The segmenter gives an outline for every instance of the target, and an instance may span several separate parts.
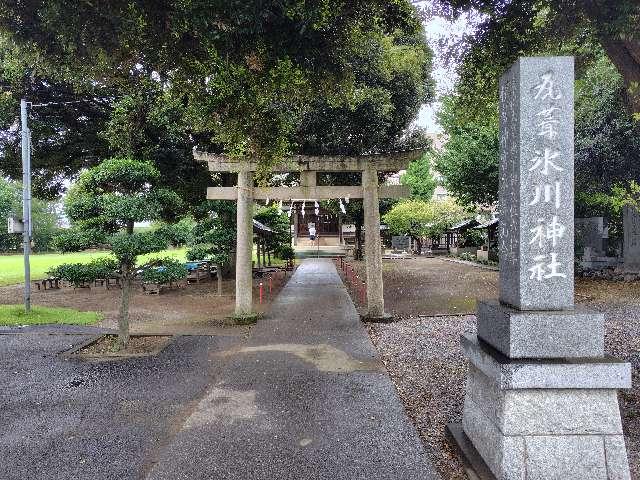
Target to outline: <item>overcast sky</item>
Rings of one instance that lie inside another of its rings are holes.
[[[425,31],[428,42],[434,52],[434,63],[433,76],[436,81],[436,94],[438,98],[442,95],[451,92],[456,82],[455,63],[445,57],[446,44],[460,40],[463,35],[470,33],[473,29],[473,22],[467,14],[454,21],[450,21],[442,17],[435,16],[425,21]],[[435,115],[440,103],[436,101],[432,104],[423,106],[416,121],[416,125],[424,127],[430,132],[437,132],[442,131],[436,121]]]

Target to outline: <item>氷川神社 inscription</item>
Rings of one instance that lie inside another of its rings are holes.
[[[521,58],[500,80],[500,131],[501,135],[500,188],[500,300],[521,310],[569,309],[573,307],[574,284],[573,275],[573,174],[574,155],[573,132],[573,59],[569,57]]]

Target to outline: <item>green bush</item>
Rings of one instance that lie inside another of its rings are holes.
[[[79,286],[85,283],[93,282],[97,279],[110,277],[117,273],[118,268],[118,264],[115,259],[108,257],[103,257],[95,259],[88,263],[65,263],[53,268],[46,272],[50,277],[56,277],[69,282],[75,286]]]
[[[276,252],[277,257],[283,260],[291,260],[295,258],[295,250],[289,245],[283,245],[285,246],[280,246]]]
[[[89,265],[93,267],[96,278],[106,278],[114,276],[118,271],[119,265],[116,259],[109,257],[102,257],[97,259],[92,260]]]
[[[188,271],[185,265],[181,262],[171,257],[155,259],[148,263],[143,267],[142,280],[147,283],[165,284],[183,279],[187,276]]]
[[[460,244],[461,247],[479,247],[485,244],[485,236],[480,230],[468,229],[462,236],[462,241]]]
[[[185,254],[188,261],[192,261],[205,260],[211,255],[213,246],[206,244],[197,244],[189,247]]]
[[[219,265],[227,264],[229,260],[229,255],[226,251],[222,250],[211,244],[197,244],[190,247],[189,248],[186,253],[186,259],[189,261],[195,261],[208,260]]]
[[[65,263],[53,268],[47,272],[46,272],[49,276],[56,277],[69,282],[75,286],[80,286],[84,283],[88,283],[92,282],[97,278],[95,266],[90,263]]]
[[[186,245],[193,241],[193,232],[195,225],[195,221],[190,217],[185,217],[175,224],[164,223],[157,225],[154,231],[158,235],[167,243],[175,247],[178,247]]]
[[[459,258],[466,261],[476,262],[477,260],[476,256],[474,254],[466,252],[459,254]]]

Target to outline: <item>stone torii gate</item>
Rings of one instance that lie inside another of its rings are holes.
[[[253,201],[270,199],[287,201],[293,199],[323,200],[341,198],[362,198],[364,211],[367,306],[366,318],[373,321],[385,319],[383,291],[379,204],[379,198],[400,198],[408,196],[408,188],[400,185],[378,186],[378,172],[396,172],[406,168],[410,162],[421,157],[424,152],[420,150],[387,154],[359,156],[292,156],[272,168],[273,173],[300,172],[300,187],[254,187],[254,173],[258,168],[258,161],[233,159],[223,155],[194,151],[194,159],[207,162],[210,172],[238,172],[237,187],[208,187],[206,199],[227,200],[237,200],[236,289],[235,316],[240,317],[253,316],[252,303],[252,209]],[[316,180],[318,172],[362,172],[362,186],[318,186]]]

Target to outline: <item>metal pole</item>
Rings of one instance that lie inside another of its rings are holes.
[[[24,302],[26,314],[30,312],[31,308],[30,260],[29,257],[30,253],[31,233],[32,228],[31,223],[31,187],[30,134],[28,127],[27,103],[24,98],[21,101],[21,142],[23,174],[23,225],[24,229],[23,236],[24,264],[24,274],[25,278],[24,293]]]

